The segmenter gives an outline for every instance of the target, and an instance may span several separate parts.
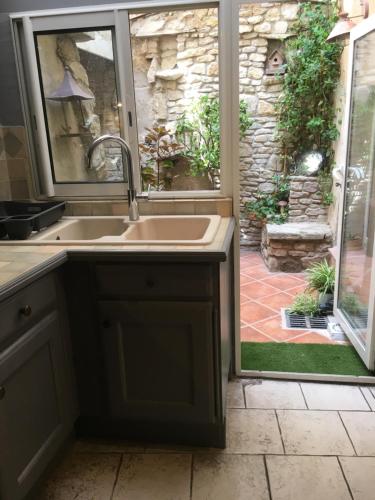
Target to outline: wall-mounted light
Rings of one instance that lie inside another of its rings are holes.
[[[356,25],[351,19],[362,17],[365,19],[369,16],[369,4],[368,0],[360,0],[360,4],[363,10],[363,14],[359,16],[355,16],[349,17],[348,13],[344,12],[339,12],[339,18],[326,40],[329,41],[336,41],[344,39],[350,32],[352,28]]]
[[[68,67],[65,67],[63,80],[60,86],[53,92],[46,96],[46,99],[59,102],[61,103],[65,126],[63,127],[64,133],[63,137],[78,137],[82,135],[79,133],[70,133],[71,128],[67,121],[65,106],[65,103],[70,102],[75,102],[79,104],[82,121],[81,127],[86,128],[82,105],[82,101],[87,100],[93,100],[94,96],[90,90],[85,90],[80,87],[73,77]]]

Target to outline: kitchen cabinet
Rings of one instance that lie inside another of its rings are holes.
[[[0,499],[5,500],[14,500],[23,499],[36,483],[73,428],[73,424],[77,414],[72,375],[72,367],[68,349],[69,344],[62,309],[63,303],[58,299],[60,292],[57,288],[57,275],[52,273],[15,294],[14,296],[0,304],[0,327],[3,348],[0,352]]]
[[[153,258],[137,260],[134,256],[110,259],[106,256],[83,262],[77,258],[66,266],[66,287],[71,291],[69,304],[80,410],[77,428],[79,434],[93,436],[130,438],[207,446],[225,447],[225,412],[226,390],[232,354],[233,305],[231,252],[225,261],[191,261],[185,256],[178,261],[159,261]]]

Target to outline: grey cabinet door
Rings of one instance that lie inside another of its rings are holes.
[[[100,301],[101,329],[106,358],[111,416],[115,418],[130,418],[146,420],[204,422],[213,422],[215,418],[215,409],[213,351],[212,304],[208,302],[119,301]]]
[[[16,500],[24,498],[55,453],[67,431],[67,425],[71,424],[66,413],[67,405],[63,404],[67,396],[64,378],[64,358],[62,341],[57,312],[53,311],[27,332],[7,350],[0,353],[0,499],[5,500]]]

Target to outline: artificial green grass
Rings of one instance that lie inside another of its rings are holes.
[[[374,372],[370,372],[365,366],[353,347],[348,345],[307,344],[279,343],[241,342],[241,366],[243,370],[279,371],[284,372],[315,373],[342,375],[365,376],[374,376]]]

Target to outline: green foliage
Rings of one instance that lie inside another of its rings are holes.
[[[273,178],[274,184],[274,189],[272,193],[266,193],[258,192],[255,196],[255,200],[246,203],[245,206],[246,211],[254,218],[261,221],[279,224],[285,223],[288,213],[287,201],[289,197],[290,186],[288,177],[275,175]]]
[[[359,315],[364,308],[357,296],[353,293],[346,293],[343,297],[339,304],[340,308],[348,314],[354,316]]]
[[[314,296],[308,293],[299,293],[295,298],[292,305],[288,311],[292,314],[298,314],[308,316],[316,316],[319,312],[319,304],[318,299]]]
[[[190,110],[182,115],[177,122],[176,133],[176,137],[184,146],[184,155],[189,159],[190,167],[190,171],[193,176],[208,174],[212,183],[219,174],[220,168],[220,114],[219,99],[215,97],[211,97],[204,95],[195,102]],[[240,106],[240,137],[242,138],[247,130],[252,125],[252,120],[248,111],[246,102],[241,99]]]
[[[155,126],[152,128],[147,128],[147,133],[143,143],[139,145],[140,152],[143,153],[144,163],[141,167],[141,176],[143,185],[143,189],[149,185],[159,190],[164,189],[170,189],[174,177],[172,172],[172,168],[176,159],[180,157],[183,150],[183,146],[174,140],[173,134],[163,126]]]
[[[308,269],[306,271],[308,279],[308,288],[311,290],[315,290],[321,295],[329,294],[333,293],[334,288],[335,284],[335,268],[329,265],[325,259],[324,261],[315,263]]]
[[[278,135],[281,142],[286,166],[290,166],[299,154],[311,150],[317,149],[323,152],[326,158],[326,171],[330,172],[333,158],[332,141],[336,140],[339,134],[335,119],[334,94],[340,75],[340,57],[342,50],[342,45],[338,42],[328,43],[326,39],[337,19],[336,13],[330,13],[327,5],[318,5],[311,3],[302,3],[299,18],[294,25],[294,36],[287,43],[287,72],[284,77],[283,84],[283,92],[277,107],[278,111]]]

